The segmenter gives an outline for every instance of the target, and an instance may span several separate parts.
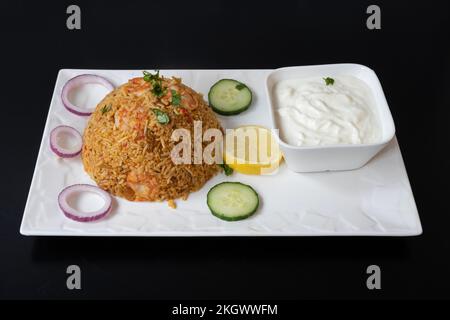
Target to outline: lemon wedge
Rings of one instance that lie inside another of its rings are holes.
[[[224,159],[225,163],[239,173],[257,175],[273,174],[277,170],[282,159],[282,154],[277,143],[269,129],[259,126],[252,125],[250,126],[244,126],[233,129],[226,130]]]

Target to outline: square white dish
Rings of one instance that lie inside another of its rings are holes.
[[[169,208],[166,203],[135,203],[115,197],[112,212],[105,220],[89,223],[80,223],[68,219],[61,213],[57,203],[57,195],[66,186],[78,183],[95,184],[84,171],[80,158],[70,159],[58,159],[50,150],[48,141],[51,129],[62,124],[73,126],[82,133],[88,119],[71,114],[63,107],[60,96],[61,90],[66,81],[79,74],[91,73],[104,76],[116,86],[142,74],[140,70],[76,70],[62,69],[58,75],[20,230],[25,235],[70,236],[332,236],[336,235],[409,236],[421,234],[422,229],[416,206],[398,144],[395,138],[379,153],[362,168],[350,171],[314,173],[295,173],[282,164],[277,174],[264,176],[251,176],[235,173],[230,177],[220,174],[211,179],[200,191],[191,194],[187,201],[177,200],[177,210]],[[232,78],[246,83],[253,92],[254,100],[249,110],[237,116],[226,117],[218,116],[224,128],[233,128],[240,125],[251,124],[271,127],[270,107],[265,94],[265,78],[273,70],[162,70],[163,75],[181,77],[186,84],[206,96],[211,85],[221,78]],[[210,213],[206,203],[206,195],[211,186],[224,181],[240,181],[250,185],[260,194],[261,207],[255,215],[243,221],[229,222],[219,220]]]
[[[333,78],[343,75],[352,76],[361,80],[367,85],[373,97],[373,106],[376,110],[381,126],[381,138],[379,142],[368,144],[351,144],[329,145],[305,146],[294,146],[284,141],[281,136],[278,136],[278,141],[288,166],[292,170],[298,172],[313,172],[343,170],[352,170],[363,166],[389,143],[395,135],[395,127],[393,119],[382,88],[378,78],[374,71],[365,66],[357,64],[330,64],[326,65],[303,66],[279,68],[275,70],[268,75],[266,83],[266,89],[267,99],[271,107],[270,112],[272,123],[272,127],[278,127],[280,126],[276,112],[276,107],[275,98],[273,92],[275,85],[280,81],[299,78],[322,77],[329,76]]]

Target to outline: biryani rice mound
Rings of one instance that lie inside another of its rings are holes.
[[[84,133],[83,140],[82,159],[85,171],[103,189],[115,195],[133,201],[161,201],[168,200],[173,206],[173,199],[181,198],[186,199],[190,193],[199,190],[219,169],[216,164],[174,164],[171,157],[171,151],[178,142],[172,141],[171,136],[174,129],[185,128],[191,133],[192,151],[193,156],[194,121],[202,121],[202,131],[213,128],[223,131],[215,115],[201,95],[185,85],[177,78],[159,78],[165,90],[161,96],[154,94],[152,83],[141,77],[132,79],[109,93],[97,106],[90,118]],[[155,110],[163,111],[169,118],[169,123],[161,123]]]

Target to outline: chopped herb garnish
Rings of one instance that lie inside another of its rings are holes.
[[[143,71],[144,78],[143,76],[144,81],[149,82],[152,86],[151,92],[157,97],[159,98],[165,94],[167,89],[163,87],[162,83],[162,79],[159,74],[159,70],[155,70],[155,74],[150,73],[146,71]]]
[[[152,110],[154,113],[158,122],[158,123],[163,124],[167,124],[170,122],[170,118],[168,114],[161,110],[154,108],[156,109],[152,109]]]
[[[153,74],[147,71],[143,71],[143,73],[144,77],[143,77],[145,81],[150,82],[155,81],[153,80],[158,80],[160,79],[159,70],[155,70],[155,74]]]
[[[223,164],[219,164],[217,165],[223,169],[226,176],[230,176],[233,172],[234,170],[226,164],[224,162]]]
[[[240,83],[236,85],[235,88],[240,91],[241,90],[245,88],[246,86],[244,84]]]
[[[152,84],[153,87],[151,91],[156,97],[160,98],[162,96],[166,93],[166,89],[164,88],[163,87],[161,82],[156,82]]]
[[[175,106],[179,106],[181,102],[181,94],[177,93],[175,90],[171,90],[172,97],[171,104]]]
[[[101,110],[102,115],[103,115],[107,112],[111,110],[112,106],[111,104],[107,105],[104,105]]]
[[[329,85],[333,85],[335,81],[333,78],[327,77],[325,78],[323,78],[327,86]]]

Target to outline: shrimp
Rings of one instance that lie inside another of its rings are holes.
[[[150,84],[143,79],[142,77],[140,77],[136,78],[130,79],[127,85],[126,89],[127,93],[131,93],[140,96],[150,89]]]
[[[138,138],[142,138],[145,137],[148,120],[148,113],[145,108],[141,106],[138,106],[133,109],[119,109],[114,115],[115,126],[120,129],[126,131],[133,131],[138,133]]]
[[[152,175],[144,173],[140,173],[134,170],[133,170],[128,173],[127,178],[127,183],[130,188],[135,192],[135,201],[151,201],[155,199],[159,190],[159,186],[155,177]]]
[[[185,91],[181,95],[181,104],[189,110],[193,110],[197,108],[198,104],[196,97],[194,97],[190,94]]]
[[[181,106],[189,110],[193,110],[197,108],[199,104],[199,103],[195,96],[194,96],[189,92],[186,89],[184,85],[176,84],[172,84],[167,91],[166,95],[161,99],[162,102],[167,105],[171,104],[172,98],[172,90],[174,91],[181,96],[181,100],[180,105]]]

